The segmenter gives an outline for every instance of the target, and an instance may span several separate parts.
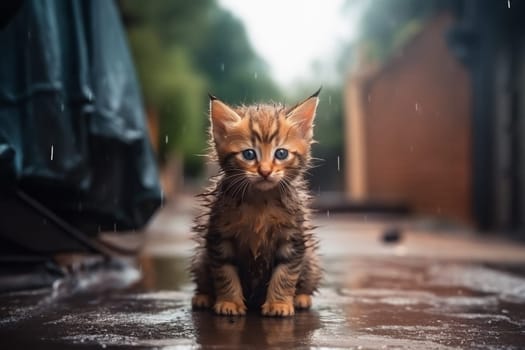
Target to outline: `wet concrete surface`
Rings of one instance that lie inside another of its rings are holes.
[[[137,270],[131,267],[115,271],[106,271],[100,279],[87,277],[71,285],[57,283],[55,288],[0,294],[0,348],[96,348],[175,349],[198,348],[228,349],[269,348],[432,349],[464,348],[475,349],[520,349],[525,347],[525,247],[515,243],[482,238],[461,230],[442,229],[408,220],[394,222],[402,231],[402,239],[396,244],[384,244],[380,238],[384,228],[394,223],[390,220],[341,216],[317,217],[324,266],[326,273],[323,286],[315,298],[312,310],[298,313],[289,319],[265,318],[254,312],[244,317],[221,317],[206,311],[192,312],[190,305],[192,290],[186,271],[192,245],[187,230],[191,216],[188,212],[174,210],[152,222],[144,253],[137,262]]]

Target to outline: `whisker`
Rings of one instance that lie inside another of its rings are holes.
[[[236,187],[232,195],[233,197],[237,198],[237,195],[242,193],[242,187],[243,189],[247,181],[248,180],[244,179],[240,181]]]
[[[244,201],[244,197],[246,192],[250,185],[249,181],[246,181],[245,184],[241,197],[241,201]]]
[[[238,191],[238,187],[245,181],[245,178],[244,177],[240,177],[231,182],[225,191],[225,192],[229,192],[231,188],[232,189],[235,190],[231,193],[232,197],[236,197],[235,196]]]
[[[242,174],[237,174],[233,176],[230,176],[224,180],[222,180],[223,190],[223,191],[227,193],[233,187],[241,181],[242,181],[243,177]]]
[[[285,189],[286,194],[291,193],[289,192],[293,191],[293,188],[291,184],[287,178],[285,177],[283,177],[282,180],[283,185],[284,185],[283,189]]]

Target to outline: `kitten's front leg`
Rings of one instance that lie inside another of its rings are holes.
[[[278,249],[277,256],[277,265],[273,271],[267,291],[266,300],[262,307],[262,314],[265,316],[290,316],[294,315],[294,296],[305,250],[305,244],[302,235],[298,234],[293,236],[284,244]]]
[[[216,313],[220,315],[244,315],[246,312],[246,307],[244,303],[242,288],[238,274],[237,269],[233,264],[233,248],[230,241],[221,240],[216,236],[208,240],[208,252],[211,264],[211,269],[214,285],[216,300],[213,308]]]
[[[242,289],[236,267],[230,264],[227,264],[213,269],[214,279],[214,283],[216,291],[216,301],[214,306],[214,310],[217,314],[224,315],[244,315],[246,312],[246,307],[243,298]]]

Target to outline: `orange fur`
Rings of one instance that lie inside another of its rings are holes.
[[[295,308],[300,309],[306,309],[310,308],[312,304],[312,300],[310,295],[304,294],[299,294],[294,297],[294,304]]]

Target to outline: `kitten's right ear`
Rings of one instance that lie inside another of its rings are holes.
[[[217,141],[221,140],[226,135],[229,128],[240,121],[241,121],[241,117],[230,107],[213,95],[209,94],[210,102],[210,117],[214,139]]]
[[[316,92],[306,99],[290,109],[286,113],[288,120],[297,128],[304,138],[311,140],[313,136],[313,122],[315,117],[316,111],[319,101],[319,94],[322,88],[319,88]]]

